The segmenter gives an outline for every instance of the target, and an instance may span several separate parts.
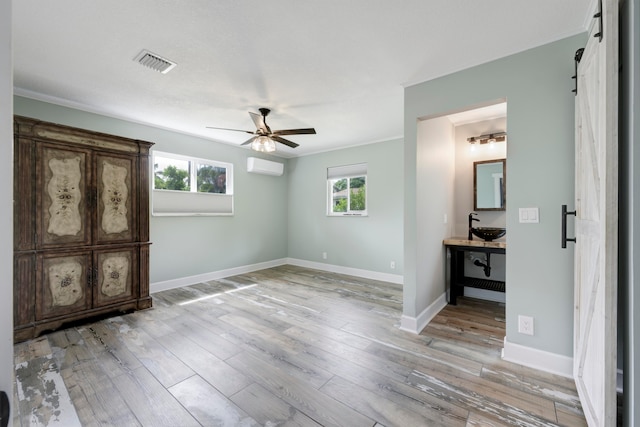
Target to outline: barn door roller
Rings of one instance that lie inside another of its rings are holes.
[[[602,4],[602,0],[599,0],[598,4],[599,6],[599,11],[593,16],[594,20],[596,17],[599,21],[599,31],[593,36],[598,38],[600,43],[602,41],[603,37],[603,21]]]

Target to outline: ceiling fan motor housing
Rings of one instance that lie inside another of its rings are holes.
[[[273,141],[283,144],[292,148],[298,147],[298,144],[282,137],[284,135],[315,134],[316,132],[314,128],[297,129],[289,129],[272,131],[266,123],[266,117],[270,112],[271,110],[267,108],[259,108],[260,115],[250,112],[249,113],[256,127],[256,131],[249,131],[245,130],[210,127],[207,128],[249,133],[255,135],[240,145],[252,144],[252,148],[256,149],[254,146],[264,147],[264,144],[257,144],[257,139],[267,137],[270,141],[269,147],[273,146]],[[269,151],[274,151],[274,149],[270,149]],[[257,150],[261,152],[265,150]]]

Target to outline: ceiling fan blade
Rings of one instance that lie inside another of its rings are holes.
[[[257,138],[258,138],[258,136],[254,136],[250,138],[246,141],[241,144],[241,146],[247,145],[251,143]]]
[[[252,134],[256,133],[252,131],[251,131],[235,129],[223,128],[207,126],[206,128],[218,130],[232,131],[241,132]]]
[[[266,125],[265,116],[260,115],[252,112],[249,112],[250,116],[254,123],[258,131],[260,131],[265,134],[269,134],[270,130],[268,126]]]
[[[278,130],[273,132],[273,135],[286,135],[307,134],[316,134],[316,132],[314,128],[305,128],[301,129],[296,129]]]
[[[299,146],[299,144],[293,142],[286,139],[280,137],[276,135],[273,135],[269,137],[276,141],[288,146],[292,148],[295,148]]]

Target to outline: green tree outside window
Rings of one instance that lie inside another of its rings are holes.
[[[159,189],[185,191],[190,191],[189,176],[189,172],[183,169],[179,169],[173,165],[169,165],[161,171],[155,171],[154,176],[154,188]],[[158,165],[154,164],[154,169],[157,169]]]
[[[366,176],[349,178],[342,178],[331,181],[332,192],[331,209],[331,213],[343,213],[347,214],[351,212],[356,213],[360,213],[366,211]]]

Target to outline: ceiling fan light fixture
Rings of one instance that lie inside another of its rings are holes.
[[[298,144],[283,137],[283,136],[305,134],[316,134],[315,128],[288,129],[276,130],[272,131],[266,122],[266,116],[269,114],[270,110],[266,108],[259,108],[260,114],[248,112],[256,127],[255,131],[214,127],[207,126],[207,128],[214,129],[247,133],[255,135],[240,145],[242,146],[249,145],[254,151],[265,152],[272,152],[276,151],[276,142],[287,146],[294,149],[300,145]]]
[[[259,136],[253,140],[251,144],[251,148],[255,151],[262,152],[272,152],[276,151],[275,142],[270,138],[266,136]]]

